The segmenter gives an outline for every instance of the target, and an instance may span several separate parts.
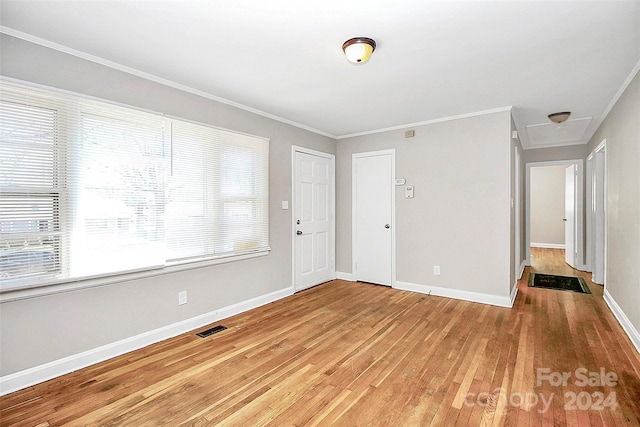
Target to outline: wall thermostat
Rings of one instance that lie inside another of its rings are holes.
[[[397,186],[404,185],[406,183],[405,179],[399,178],[401,179],[395,179],[395,185]]]
[[[410,185],[405,187],[405,198],[412,199],[410,198],[414,198],[414,186]]]

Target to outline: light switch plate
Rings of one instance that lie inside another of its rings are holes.
[[[289,209],[289,206],[288,201],[282,201],[282,205],[281,205],[283,210],[285,210]]]
[[[178,304],[181,305],[187,304],[188,300],[187,299],[187,291],[180,291],[178,295]]]

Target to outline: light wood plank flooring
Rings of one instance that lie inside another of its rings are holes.
[[[455,426],[503,425],[536,426],[640,425],[640,357],[602,300],[602,287],[592,284],[584,273],[593,295],[528,288],[526,269],[513,310],[504,308],[406,292],[374,285],[336,280],[221,322],[229,329],[205,339],[189,333],[0,398],[0,426],[90,425],[95,426],[265,425],[284,426],[342,425],[347,426]],[[535,251],[532,260],[534,271],[568,275],[560,253]],[[588,372],[613,372],[617,377],[615,384],[581,386],[583,367]],[[565,371],[569,375],[565,385],[552,383]],[[540,368],[548,377],[538,383]]]

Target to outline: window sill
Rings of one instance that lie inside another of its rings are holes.
[[[0,303],[8,302],[67,292],[75,290],[101,286],[151,277],[188,270],[201,268],[265,256],[270,253],[270,249],[258,252],[205,259],[194,261],[182,261],[169,263],[163,267],[157,267],[152,269],[88,278],[68,279],[38,283],[31,285],[18,284],[14,285],[0,285]]]

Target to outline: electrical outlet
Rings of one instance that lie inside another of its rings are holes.
[[[435,276],[436,275],[440,275],[440,267],[441,266],[435,265],[433,271]]]
[[[178,295],[178,301],[179,305],[183,305],[187,303],[187,291],[180,291]]]

